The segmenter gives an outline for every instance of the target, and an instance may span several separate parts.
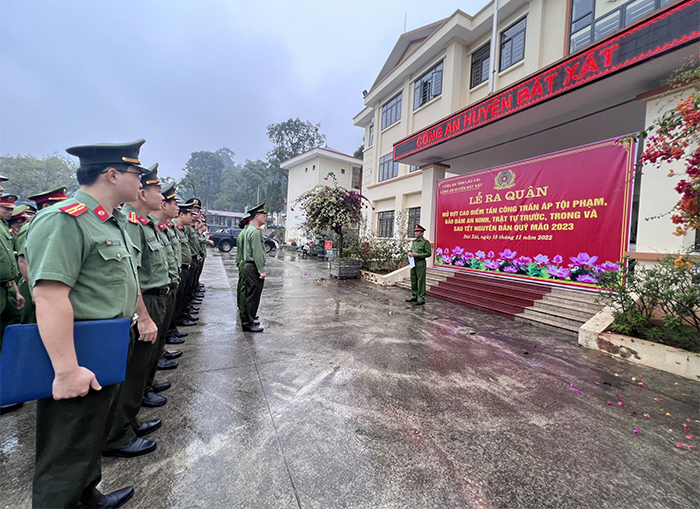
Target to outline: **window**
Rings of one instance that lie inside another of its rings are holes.
[[[341,174],[345,174],[346,172],[347,171],[343,168],[341,168]]]
[[[629,24],[649,14],[655,10],[655,0],[636,0],[625,4],[625,23]]]
[[[421,214],[421,207],[414,207],[408,209],[408,219],[407,223],[408,229],[408,233],[409,237],[413,236],[414,228],[416,225],[420,224]]]
[[[487,43],[479,49],[472,53],[471,76],[471,81],[470,88],[473,88],[486,81],[488,81],[489,76],[490,56],[490,43]]]
[[[380,212],[377,215],[377,237],[392,237],[394,232],[394,210],[390,211]]]
[[[379,158],[379,171],[378,180],[379,182],[393,178],[398,177],[398,163],[393,161],[393,153],[389,153]]]
[[[526,19],[525,17],[506,30],[501,34],[500,55],[500,70],[502,71],[524,59],[525,38],[526,28]]]
[[[312,171],[315,171],[315,165],[312,165]]]
[[[400,120],[401,118],[402,94],[400,92],[399,94],[386,103],[382,108],[382,130],[392,125]]]
[[[308,167],[305,168],[305,173],[309,172],[308,171]]]
[[[428,71],[414,83],[414,110],[425,104],[437,96],[441,95],[442,89],[443,61]]]
[[[419,166],[417,165],[410,165],[409,170],[409,172],[414,172],[419,170]]]
[[[373,123],[369,125],[368,142],[367,146],[368,148],[373,146],[374,136],[374,125]]]
[[[594,40],[600,39],[614,32],[620,28],[621,20],[621,11],[618,9],[597,20],[596,19],[594,30]]]

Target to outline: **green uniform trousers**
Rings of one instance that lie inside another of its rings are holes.
[[[260,278],[260,274],[254,262],[246,262],[244,268],[245,293],[244,306],[242,318],[242,326],[252,326],[258,311],[259,304],[265,280]]]
[[[95,507],[94,501],[101,495],[96,488],[101,479],[101,454],[107,435],[108,429],[116,408],[114,404],[119,388],[118,384],[104,387],[98,391],[92,390],[84,397],[79,397],[57,401],[51,398],[41,399],[37,403],[36,446],[36,465],[32,492],[34,508],[61,508],[76,507],[79,501],[86,507]]]
[[[425,301],[426,293],[426,260],[415,259],[415,267],[410,269],[411,283],[411,297],[416,299],[419,301]]]
[[[237,288],[237,303],[240,315],[243,316],[244,305],[245,301],[245,286],[246,288],[244,272],[245,262],[246,261],[242,261],[238,266],[239,274]]]
[[[25,298],[25,305],[20,311],[21,324],[32,324],[37,323],[36,316],[36,308],[28,284],[23,278],[18,285],[19,292]]]
[[[0,350],[2,346],[2,340],[5,328],[9,325],[20,323],[20,312],[17,308],[17,297],[13,287],[0,286]]]
[[[178,283],[170,283],[171,292],[166,297],[166,310],[162,328],[159,326],[158,338],[152,353],[149,365],[149,372],[146,387],[144,391],[144,395],[148,392],[153,392],[153,386],[157,370],[158,362],[165,351],[165,341],[168,336],[169,328],[175,309],[177,291],[178,287]]]
[[[140,423],[137,419],[137,415],[140,410],[145,388],[147,384],[151,357],[155,348],[155,343],[149,343],[138,340],[136,333],[133,338],[127,363],[125,380],[121,385],[116,405],[117,409],[111,424],[105,450],[116,449],[125,445],[136,437],[134,430]],[[167,296],[143,295],[144,303],[149,315],[158,327],[162,327],[165,316]]]

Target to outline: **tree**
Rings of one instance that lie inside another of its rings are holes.
[[[0,156],[0,173],[10,179],[6,185],[7,191],[25,198],[31,195],[56,188],[61,185],[65,185],[71,193],[79,187],[75,176],[78,165],[74,160],[58,154],[41,158],[31,155],[6,155]]]
[[[190,159],[186,164],[186,176],[181,180],[180,185],[186,188],[191,188],[194,195],[201,199],[204,208],[208,209],[212,207],[218,196],[221,187],[223,171],[226,167],[222,158],[216,153],[206,151],[192,152]]]
[[[364,144],[361,144],[356,150],[353,154],[353,157],[360,159],[363,159],[364,148]]]
[[[329,173],[325,180],[332,178],[334,182],[334,186],[322,185],[316,186],[308,192],[303,194],[295,203],[301,208],[305,216],[305,222],[304,227],[319,235],[331,230],[339,236],[339,257],[343,256],[343,243],[344,239],[343,228],[357,228],[363,219],[362,209],[369,206],[369,200],[359,193],[339,186],[333,173]]]
[[[283,162],[298,155],[325,144],[326,136],[320,133],[320,123],[315,125],[308,121],[302,121],[298,118],[292,119],[276,124],[272,124],[267,127],[267,136],[273,144],[274,148],[266,154],[269,162],[278,166]]]
[[[243,166],[230,167],[225,170],[222,179],[221,191],[215,203],[215,207],[227,210],[243,211],[245,208],[265,201],[267,210],[277,212],[284,209],[286,193],[279,180],[278,168],[267,162],[260,160],[246,160]]]

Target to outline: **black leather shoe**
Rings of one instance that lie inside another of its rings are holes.
[[[406,299],[405,302],[416,302],[417,300],[417,298],[409,298],[411,299]]]
[[[187,312],[187,314],[191,316],[199,313],[199,309],[189,308]]]
[[[102,456],[114,456],[124,458],[131,458],[154,452],[157,446],[156,442],[139,437],[135,437],[131,442],[119,448],[102,452]]]
[[[248,332],[261,332],[264,330],[263,327],[262,327],[258,325],[254,325],[250,326],[245,326],[243,327],[243,331]]]
[[[173,369],[177,368],[178,364],[177,362],[168,360],[162,358],[158,360],[157,370],[166,370]]]
[[[425,303],[425,301],[417,301],[416,305],[419,306],[424,305]]]
[[[149,392],[142,398],[142,406],[152,408],[157,407],[161,407],[167,403],[167,398],[163,396],[159,395],[154,392]]]
[[[176,323],[180,326],[192,326],[197,325],[196,322],[188,319],[183,319],[179,321]]]
[[[199,318],[198,317],[194,317],[188,314],[187,314],[184,316],[185,320],[195,321],[194,322],[198,321]]]
[[[130,500],[134,494],[134,488],[130,486],[102,496],[100,499],[84,503],[79,502],[78,507],[83,508],[110,509],[116,509],[123,506],[126,502]]]
[[[195,292],[193,295],[194,298],[199,299],[203,299],[204,297],[204,293],[199,292]]]
[[[197,305],[202,304],[202,300],[198,299],[194,299],[190,301],[190,304],[195,305]]]
[[[177,330],[175,330],[172,335],[178,338],[183,338],[189,335],[185,332],[181,332]]]
[[[161,419],[156,419],[146,422],[142,422],[140,426],[134,430],[135,434],[139,437],[143,437],[155,431],[161,427],[162,423]]]
[[[0,407],[0,415],[4,415],[13,411],[15,411],[23,407],[24,403],[15,403],[17,404],[13,404]]]
[[[166,338],[165,342],[167,343],[165,344],[181,344],[185,342],[185,340],[181,338],[173,336],[171,336]]]
[[[190,306],[189,310],[190,309],[191,310],[198,311],[201,309],[198,307]]]
[[[152,387],[153,391],[153,392],[158,393],[162,392],[170,388],[171,387],[171,383],[167,381],[166,382],[156,383],[154,383]]]
[[[253,323],[253,325],[258,326],[256,325],[260,325],[260,322],[258,320],[254,320]]]
[[[172,352],[168,351],[165,351],[163,355],[164,358],[168,360],[172,360],[180,357],[183,353],[182,351],[176,351]]]

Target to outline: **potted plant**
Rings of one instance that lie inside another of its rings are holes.
[[[357,228],[362,220],[362,209],[369,206],[369,200],[358,192],[339,186],[333,173],[329,173],[325,180],[332,179],[333,185],[319,185],[305,193],[294,203],[300,207],[305,216],[304,228],[318,235],[330,231],[335,233],[339,238],[338,257],[331,259],[330,264],[331,275],[340,278],[360,278],[361,261],[353,258],[345,259],[343,251],[344,235],[343,228]]]

